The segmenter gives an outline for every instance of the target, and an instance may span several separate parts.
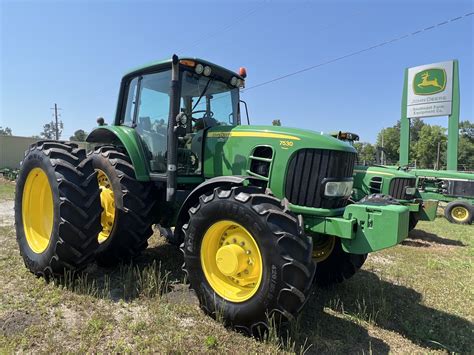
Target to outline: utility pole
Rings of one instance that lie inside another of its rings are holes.
[[[381,140],[382,149],[381,152],[381,164],[384,165],[385,165],[384,159],[385,161],[384,146],[384,129],[382,129],[381,135],[382,133]]]
[[[58,115],[58,110],[61,110],[61,108],[58,108],[56,102],[54,105],[54,108],[51,108],[51,110],[54,110],[55,124],[55,139],[58,140],[59,140],[59,132],[58,121],[58,117],[60,114]]]
[[[438,141],[437,149],[437,153],[436,168],[435,170],[440,170],[439,166],[440,160],[440,147],[441,143],[442,142]]]

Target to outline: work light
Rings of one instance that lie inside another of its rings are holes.
[[[199,75],[203,73],[204,69],[203,65],[201,64],[197,64],[195,68],[195,72]]]
[[[347,197],[351,195],[352,191],[353,184],[353,180],[347,180],[345,181],[330,181],[326,182],[324,190],[324,195],[327,197]]]
[[[211,67],[207,66],[204,67],[204,71],[203,71],[205,76],[209,76],[210,75],[212,70],[211,71]]]

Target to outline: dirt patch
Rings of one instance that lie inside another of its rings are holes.
[[[0,204],[0,226],[9,226],[14,224],[14,201],[13,201],[7,200],[9,201],[1,201]]]
[[[11,336],[22,333],[31,325],[39,323],[39,317],[35,315],[28,312],[20,311],[13,311],[8,313],[0,319],[1,328],[0,329],[2,335],[7,336]]]

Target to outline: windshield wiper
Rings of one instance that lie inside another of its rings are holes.
[[[207,82],[205,87],[203,91],[199,97],[195,105],[193,106],[192,110],[193,112],[195,108],[196,108],[200,101],[207,91],[210,84],[213,79],[211,78],[209,78],[208,82]]]

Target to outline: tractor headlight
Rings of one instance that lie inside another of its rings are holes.
[[[199,75],[203,73],[204,69],[203,65],[201,64],[197,64],[195,68],[195,72]]]
[[[338,181],[327,181],[325,184],[324,191],[324,195],[327,197],[348,197],[351,195],[353,186],[353,180],[351,179],[352,180]]]
[[[405,192],[406,195],[415,195],[416,191],[416,187],[406,187]]]
[[[231,85],[236,86],[238,82],[238,81],[237,77],[232,77],[231,82],[230,80]]]
[[[205,76],[209,76],[210,75],[212,70],[211,67],[207,66],[206,67],[205,65],[204,70],[203,72]]]

